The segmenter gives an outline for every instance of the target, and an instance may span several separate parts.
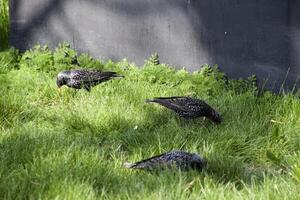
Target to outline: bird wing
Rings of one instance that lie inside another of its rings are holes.
[[[195,112],[200,112],[202,111],[207,112],[211,110],[211,107],[205,102],[203,100],[195,99],[190,98],[190,100],[185,102],[187,103],[185,104],[188,110]]]
[[[117,73],[115,72],[103,72],[96,70],[77,70],[74,76],[73,77],[74,79],[78,79],[79,80],[83,83],[96,83],[108,80],[112,77],[118,77]]]
[[[198,108],[199,110],[199,102],[189,97],[177,96],[175,97],[162,97],[154,98],[153,101],[173,110],[182,112],[191,111],[197,111]],[[200,102],[201,104],[201,101]]]
[[[167,157],[167,153],[163,153],[163,154],[158,155],[142,160],[137,162],[130,165],[130,168],[139,169],[152,169],[164,166],[166,163],[166,159],[163,157]]]
[[[71,71],[71,79],[73,80],[82,82],[89,78],[89,75],[87,70],[75,70]]]
[[[148,169],[148,170],[161,168],[168,167],[175,165],[178,167],[184,167],[189,159],[190,155],[188,153],[179,151],[172,151],[170,152],[169,152],[154,156],[135,163],[127,165],[126,164],[127,168],[142,169]]]

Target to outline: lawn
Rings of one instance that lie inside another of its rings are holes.
[[[0,91],[0,129],[0,199],[186,199],[300,199],[300,114],[299,93],[292,94],[286,93],[276,95],[269,92],[259,92],[256,87],[254,77],[244,80],[230,80],[215,67],[204,66],[196,72],[190,73],[184,70],[176,70],[166,65],[147,60],[142,68],[124,60],[117,62],[96,60],[86,54],[78,55],[78,60],[81,67],[115,71],[124,75],[125,79],[116,79],[94,87],[90,93],[84,90],[77,91],[64,87],[58,91],[55,80],[58,71],[79,67],[70,64],[73,55],[78,54],[66,44],[62,44],[52,52],[45,47],[38,46],[21,54],[15,49],[9,49],[0,53]],[[164,171],[157,174],[152,174],[141,171],[134,171],[123,168],[123,162],[132,162],[167,151],[179,149],[197,153],[204,156],[208,161],[207,168],[201,172],[193,171],[185,172],[177,170]],[[220,126],[201,118],[190,121],[180,119],[172,112],[162,107],[144,102],[146,98],[173,95],[190,95],[204,100],[220,112],[224,120]],[[71,57],[66,57],[64,52],[68,52]]]

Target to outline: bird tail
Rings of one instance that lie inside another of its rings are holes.
[[[156,98],[152,99],[148,99],[147,98],[146,103],[148,103],[152,102],[157,103],[168,108],[177,111],[175,110],[179,110],[181,109],[180,106],[177,105],[170,102],[168,98]]]
[[[117,72],[113,72],[111,75],[111,77],[115,77],[124,78],[124,76],[116,73]]]
[[[171,97],[155,97],[152,99],[147,99],[146,102],[148,103],[153,102],[158,103],[162,103],[162,104],[168,101],[169,100],[177,99],[182,98],[187,98],[183,96],[173,96]]]
[[[155,102],[155,99],[146,99],[145,102],[148,103]]]
[[[124,78],[124,76],[122,75],[117,74],[116,72],[107,71],[105,72],[100,73],[102,74],[102,76],[106,77],[104,76],[109,77],[111,78],[112,77],[119,77]]]
[[[164,99],[165,101],[166,98],[155,97],[152,99],[146,99],[145,102],[148,103],[153,103],[151,102],[158,103],[162,103]]]
[[[117,74],[115,74],[111,77],[115,77],[124,78],[125,76]]]
[[[132,168],[136,165],[133,163],[132,163],[125,162],[123,166],[126,168]]]

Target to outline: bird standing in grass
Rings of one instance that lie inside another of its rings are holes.
[[[179,116],[184,118],[189,119],[200,117],[206,117],[212,121],[217,124],[220,124],[222,120],[220,115],[210,106],[202,100],[197,99],[189,97],[158,97],[160,98],[149,99],[145,101],[148,102],[152,102],[157,103],[170,109],[176,112]]]
[[[206,165],[206,160],[194,153],[190,153],[182,151],[171,151],[166,153],[149,158],[135,163],[126,163],[123,165],[127,168],[136,169],[150,170],[148,171],[175,167],[180,169],[183,170],[193,169],[200,170]]]
[[[103,72],[96,70],[89,70],[83,69],[81,70],[72,70],[60,72],[57,76],[57,82],[56,80],[57,85],[59,88],[64,85],[65,85],[72,88],[79,89],[83,88],[87,90],[88,91],[90,91],[91,87],[95,86],[101,83],[110,80],[111,78],[120,77],[124,77],[120,75],[119,75],[115,72]]]

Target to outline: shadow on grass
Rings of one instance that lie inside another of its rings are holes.
[[[63,132],[59,133],[55,133],[52,131],[44,131],[37,129],[29,130],[19,130],[11,135],[3,139],[0,144],[0,156],[1,170],[0,193],[2,198],[9,196],[14,199],[22,197],[23,198],[37,197],[43,193],[56,186],[64,188],[64,184],[66,181],[70,183],[82,183],[93,186],[96,191],[100,194],[104,187],[111,192],[116,193],[119,191],[111,184],[121,185],[125,180],[111,168],[112,163],[106,160],[102,161],[103,157],[107,157],[110,152],[99,153],[97,150],[99,146],[97,139],[86,136],[78,137],[66,135]]]
[[[223,157],[219,159],[214,158],[213,160],[209,160],[205,175],[216,180],[217,183],[223,184],[225,185],[229,183],[233,183],[237,188],[238,189],[242,189],[245,184],[249,184],[250,186],[253,181],[258,182],[262,182],[264,178],[265,175],[268,174],[268,170],[262,168],[255,164],[246,163],[243,159],[235,158],[229,158],[231,157],[225,158]]]
[[[10,85],[10,80],[4,75],[0,75],[0,85],[2,85],[2,89],[1,87],[0,92],[2,94],[0,97],[0,128],[9,128],[13,127],[17,124],[24,123],[28,122],[34,119],[38,114],[38,113],[37,109],[31,106],[30,106],[23,101],[23,97],[19,96],[18,97],[16,93],[10,91],[11,87],[14,85]]]

